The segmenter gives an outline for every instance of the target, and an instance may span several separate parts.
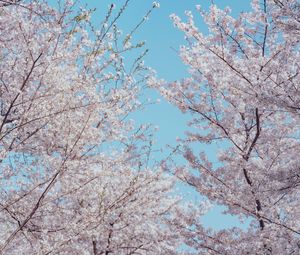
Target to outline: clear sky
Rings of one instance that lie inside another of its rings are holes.
[[[151,67],[157,71],[157,76],[168,81],[178,80],[188,76],[187,68],[182,63],[176,52],[181,44],[185,44],[183,33],[175,29],[169,17],[173,12],[185,20],[184,10],[191,10],[195,17],[199,29],[205,32],[207,31],[204,23],[196,12],[195,5],[199,4],[206,9],[210,4],[211,0],[157,0],[160,4],[160,8],[154,10],[150,18],[137,32],[134,36],[136,40],[146,40],[146,46],[150,51],[145,60],[146,65]],[[150,123],[159,127],[159,131],[156,134],[155,138],[157,142],[156,146],[163,149],[167,144],[172,145],[176,145],[176,137],[183,137],[186,129],[186,123],[190,117],[181,113],[173,106],[161,99],[161,103],[156,105],[150,105],[145,110],[134,115],[134,118],[137,123]],[[131,0],[127,9],[123,16],[118,22],[118,26],[126,34],[142,19],[145,14],[152,6],[152,0]],[[237,225],[237,220],[230,216],[221,214],[222,207],[214,207],[203,219],[204,225],[217,229]],[[122,6],[125,0],[82,0],[81,2],[87,3],[89,8],[97,8],[96,15],[92,20],[95,25],[102,20],[111,3],[116,4],[116,10]],[[215,0],[214,3],[221,7],[229,6],[232,10],[234,16],[240,12],[249,10],[250,6],[250,0]],[[201,148],[209,153],[212,159],[216,153],[216,147]],[[160,97],[155,91],[148,91],[146,95],[153,99]]]
[[[135,40],[146,40],[146,47],[150,50],[145,60],[146,65],[151,67],[156,70],[158,77],[170,81],[181,79],[188,76],[187,69],[178,56],[177,51],[180,45],[185,44],[184,36],[182,32],[176,29],[169,18],[170,14],[174,13],[185,19],[184,10],[192,10],[200,30],[206,32],[206,26],[197,13],[195,7],[198,3],[206,9],[210,4],[210,0],[157,0],[160,4],[160,8],[153,11],[151,16],[136,33],[134,37]],[[136,120],[139,122],[149,122],[159,126],[160,130],[157,135],[158,142],[162,145],[167,144],[174,144],[176,136],[182,136],[185,129],[185,124],[189,117],[183,115],[174,107],[161,100],[161,104],[149,106],[145,111],[138,115]],[[152,0],[131,0],[127,9],[123,16],[119,21],[118,26],[123,30],[125,34],[129,32],[152,6]],[[100,22],[108,7],[112,3],[116,4],[116,9],[121,7],[125,0],[83,0],[92,8],[97,7],[96,16],[95,23]],[[250,0],[215,0],[214,2],[221,7],[230,6],[234,15],[236,15],[241,11],[249,10]],[[150,97],[158,97],[158,95],[152,92],[148,92]]]

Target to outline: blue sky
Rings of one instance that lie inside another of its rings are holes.
[[[207,0],[159,0],[160,8],[153,11],[150,18],[136,33],[134,37],[136,41],[142,40],[146,42],[146,47],[150,50],[148,55],[145,59],[146,65],[151,67],[156,70],[158,77],[170,81],[181,79],[188,76],[187,68],[181,61],[176,52],[180,45],[185,44],[183,33],[175,29],[169,17],[173,12],[185,20],[184,10],[191,10],[195,17],[198,27],[201,31],[206,32],[206,26],[197,13],[195,7],[198,4],[207,9],[211,1]],[[189,119],[189,115],[184,115],[173,106],[161,99],[161,103],[154,105],[150,105],[143,111],[132,115],[137,123],[150,123],[160,128],[155,136],[157,148],[164,148],[167,144],[175,146],[176,142],[176,137],[184,137],[184,133],[186,129],[186,123]],[[127,9],[123,16],[118,22],[118,27],[126,34],[142,19],[145,14],[152,6],[152,0],[131,0]],[[214,207],[203,219],[204,224],[215,229],[219,229],[235,225],[239,225],[237,220],[231,216],[221,214],[223,207]],[[102,20],[108,9],[111,3],[115,3],[117,11],[126,0],[100,0],[96,1],[84,0],[80,2],[87,3],[88,8],[98,8],[92,21],[95,25]],[[250,6],[250,0],[246,1],[236,0],[215,0],[214,3],[223,8],[229,6],[232,10],[234,16],[240,12],[249,10]],[[213,159],[216,153],[216,147],[202,147]],[[148,90],[146,96],[153,99],[160,98],[158,94],[154,91]],[[195,194],[194,198],[199,199]]]
[[[158,77],[170,81],[181,79],[188,76],[187,68],[181,61],[177,53],[179,46],[185,44],[184,36],[182,32],[176,29],[169,18],[170,14],[174,13],[185,19],[184,10],[192,10],[200,30],[206,31],[206,26],[197,13],[195,7],[198,3],[205,8],[209,8],[210,0],[159,0],[160,8],[153,11],[149,20],[144,23],[134,36],[134,40],[138,41],[142,40],[146,41],[146,47],[150,50],[145,59],[146,65],[151,67],[156,70]],[[185,125],[189,118],[183,115],[173,106],[162,100],[160,104],[147,107],[144,111],[136,115],[136,122],[148,122],[158,126],[160,130],[156,135],[159,145],[163,146],[166,144],[175,144],[176,136],[182,137],[186,128]],[[127,9],[123,16],[118,22],[118,26],[125,34],[129,32],[152,6],[152,0],[131,0]],[[92,8],[97,7],[96,17],[93,21],[96,23],[101,21],[108,8],[111,3],[115,3],[118,10],[126,0],[101,0],[95,1],[83,0]],[[230,6],[233,12],[233,15],[237,15],[241,11],[249,10],[250,1],[232,0],[215,0],[216,4],[221,7]],[[160,96],[152,91],[148,91],[148,96],[153,99]]]

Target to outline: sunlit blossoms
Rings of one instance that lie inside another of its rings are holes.
[[[169,83],[157,80],[143,60],[148,51],[143,49],[145,42],[134,42],[134,34],[160,4],[155,1],[146,13],[128,33],[122,33],[116,23],[124,13],[130,0],[124,0],[123,5],[110,4],[100,26],[94,26],[92,16],[96,10],[77,6],[75,1],[60,1],[57,8],[44,1],[0,1],[0,254],[15,255],[25,254],[124,255],[134,254],[165,255],[183,254],[262,255],[300,254],[300,132],[300,90],[299,86],[300,60],[300,5],[298,0],[251,0],[251,11],[232,17],[230,8],[220,9],[213,3],[207,11],[197,4],[195,13],[186,10],[187,21],[182,21],[176,14],[171,15],[174,25],[184,32],[187,43],[180,48],[180,58],[189,67],[190,77]],[[163,162],[153,159],[153,126],[146,124],[136,126],[131,117],[133,112],[144,107],[139,93],[146,84],[158,90],[162,96],[192,118],[184,138],[177,138],[179,144]],[[220,205],[242,223],[237,227],[218,231],[204,227],[201,218],[210,203]],[[194,15],[201,15],[209,30],[202,34],[194,22]],[[188,185],[197,195],[198,201],[189,201],[187,193],[183,195]],[[184,166],[176,165],[178,155],[188,163]],[[207,153],[208,146],[212,146],[215,153]]]
[[[120,33],[111,17],[114,6],[110,6],[102,27],[96,29],[89,24],[93,10],[82,10],[75,15],[72,2],[68,1],[57,10],[42,2],[32,1],[28,3],[6,2],[0,6],[0,96],[0,254],[173,254],[180,243],[178,234],[172,231],[167,222],[171,220],[178,207],[178,198],[172,193],[174,180],[166,176],[159,167],[152,169],[147,168],[146,163],[149,152],[147,126],[136,128],[127,116],[141,105],[138,99],[141,81],[146,80],[149,74],[140,57],[128,69],[118,45]],[[125,9],[124,5],[117,15],[121,15]],[[140,48],[142,44],[130,48]]]
[[[165,98],[174,104],[184,112],[188,111],[193,117],[190,123],[191,127],[181,153],[189,163],[189,167],[179,168],[175,173],[183,181],[194,187],[198,192],[216,203],[227,207],[227,213],[238,216],[242,220],[251,220],[250,225],[243,230],[238,228],[220,231],[206,230],[197,219],[186,218],[186,223],[179,224],[178,228],[186,237],[186,244],[194,249],[196,254],[300,254],[300,193],[299,186],[300,182],[299,159],[300,147],[299,138],[299,64],[300,60],[299,47],[299,1],[262,1],[254,0],[252,4],[252,11],[242,13],[236,18],[230,15],[230,9],[221,10],[214,4],[207,13],[197,5],[197,15],[201,15],[210,30],[206,36],[195,25],[192,13],[187,11],[187,22],[183,22],[178,16],[171,15],[175,25],[186,34],[187,46],[182,46],[180,55],[184,63],[189,66],[191,78],[168,84],[151,80],[151,85],[157,88]],[[214,160],[204,152],[197,152],[193,149],[205,148],[205,144],[221,145]]]

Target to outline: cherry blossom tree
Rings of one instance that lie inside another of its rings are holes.
[[[149,128],[145,127],[135,128],[128,116],[141,105],[138,100],[141,84],[152,74],[143,64],[142,59],[145,52],[139,53],[135,61],[129,67],[123,56],[123,52],[132,51],[143,46],[143,42],[134,45],[130,43],[132,35],[145,18],[132,31],[123,41],[116,22],[128,5],[129,0],[125,1],[118,11],[114,11],[115,5],[110,6],[107,14],[99,28],[92,26],[90,20],[93,10],[84,9],[78,10],[71,1],[59,1],[57,9],[42,1],[1,1],[0,10],[0,192],[0,254],[174,254],[177,246],[178,234],[167,224],[178,209],[178,198],[171,194],[175,182],[168,177],[158,168],[151,170],[146,167],[150,152],[147,145]],[[152,9],[158,7],[156,2],[147,15],[151,13]]]
[[[213,202],[226,207],[225,213],[238,216],[241,221],[251,220],[250,224],[242,229],[238,227],[217,231],[203,228],[199,217],[192,218],[186,217],[179,218],[175,225],[186,238],[186,244],[192,248],[190,253],[202,254],[300,254],[300,213],[299,186],[300,182],[299,159],[300,147],[299,138],[299,83],[300,77],[299,30],[300,26],[299,11],[300,6],[297,0],[274,1],[270,0],[251,0],[252,11],[244,12],[234,19],[229,8],[222,10],[212,3],[208,12],[197,6],[198,14],[202,16],[208,28],[208,34],[201,33],[196,26],[191,12],[186,12],[188,21],[184,22],[176,15],[171,16],[176,26],[185,33],[187,45],[181,47],[180,55],[184,63],[189,67],[190,77],[173,83],[151,80],[150,85],[156,87],[166,99],[177,106],[181,111],[190,113],[192,117],[186,139],[182,141],[181,153],[190,164],[185,167],[177,167],[176,176]],[[205,144],[217,144],[219,148],[214,159],[203,150]]]

